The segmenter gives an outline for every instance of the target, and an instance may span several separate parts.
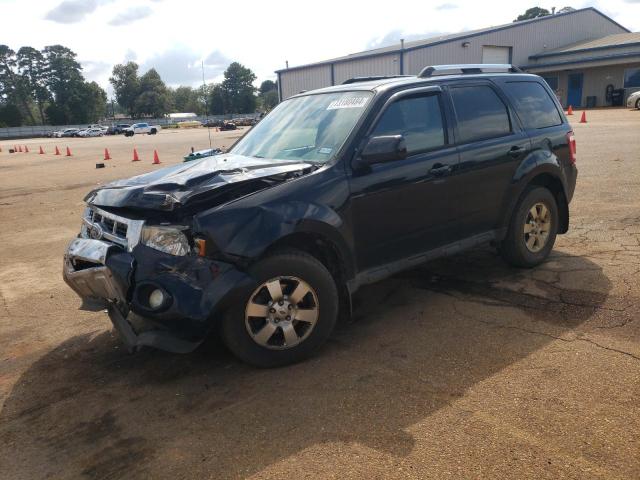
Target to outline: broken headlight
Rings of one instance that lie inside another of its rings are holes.
[[[141,243],[147,246],[172,255],[183,256],[187,254],[190,250],[189,242],[183,231],[187,228],[183,227],[157,226],[144,226],[141,233]]]

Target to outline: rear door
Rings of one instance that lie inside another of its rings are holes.
[[[457,149],[451,144],[447,108],[439,87],[429,87],[400,92],[391,97],[382,109],[367,135],[367,138],[386,135],[404,135],[409,156],[405,159],[375,164],[352,172],[350,180],[354,237],[356,246],[358,269],[363,270],[400,260],[436,247],[445,242],[450,224],[449,194],[450,174],[458,162]]]
[[[456,172],[458,178],[452,207],[459,226],[456,232],[461,239],[496,229],[500,222],[506,195],[515,172],[520,163],[531,150],[530,140],[520,126],[508,101],[502,92],[491,81],[468,81],[463,83],[450,85],[448,89],[451,97],[456,119],[456,140],[460,156],[460,163]]]

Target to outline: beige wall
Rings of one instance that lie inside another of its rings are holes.
[[[623,88],[624,76],[624,70],[627,68],[636,68],[640,67],[640,63],[631,63],[631,64],[567,70],[560,71],[539,73],[542,76],[558,76],[558,95],[563,106],[567,107],[567,97],[568,77],[569,73],[583,73],[582,107],[586,106],[586,96],[597,96],[596,105],[599,107],[607,105],[605,101],[605,90],[607,85],[612,84],[615,89]],[[629,94],[638,89],[625,89],[625,100]]]

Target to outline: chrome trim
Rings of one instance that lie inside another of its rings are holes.
[[[91,238],[91,232],[92,228],[101,231],[98,240],[103,239],[121,246],[130,251],[140,242],[141,232],[144,224],[144,220],[133,220],[114,214],[93,206],[89,206],[84,211],[82,220],[81,237],[87,239]],[[102,217],[113,221],[114,225],[111,231],[105,231],[103,222],[93,222],[91,217],[97,213]],[[126,225],[127,229],[126,238],[117,234],[117,229],[118,225]]]
[[[114,277],[109,268],[104,264],[109,250],[113,245],[100,240],[77,238],[70,243],[64,256],[63,279],[81,298],[85,298],[122,304],[125,299],[125,294],[121,287]],[[78,261],[82,262],[86,265],[81,265]],[[85,264],[95,265],[89,267]]]

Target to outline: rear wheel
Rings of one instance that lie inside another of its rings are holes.
[[[553,247],[557,233],[559,221],[557,204],[553,194],[547,188],[534,186],[529,188],[524,194],[513,215],[506,238],[502,243],[501,254],[508,263],[518,267],[531,268],[543,262],[547,258]]]
[[[258,367],[274,367],[298,362],[311,355],[329,336],[336,322],[339,302],[336,284],[328,270],[314,257],[299,251],[285,251],[270,256],[255,264],[249,271],[257,283],[245,292],[243,301],[231,307],[224,316],[222,326],[222,337],[228,348],[243,361]]]

